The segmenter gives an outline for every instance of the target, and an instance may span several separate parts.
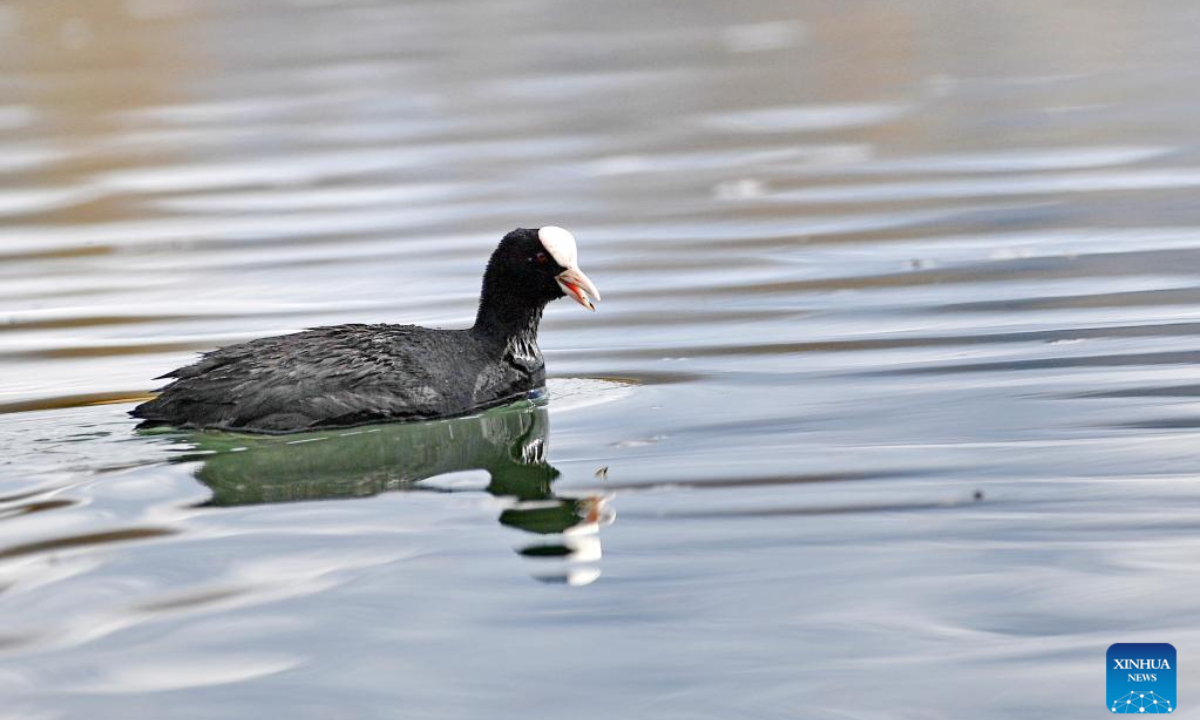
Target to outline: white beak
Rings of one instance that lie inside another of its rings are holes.
[[[558,226],[546,226],[539,229],[538,236],[540,241],[560,267],[567,268],[555,277],[564,293],[589,310],[595,311],[594,301],[601,300],[600,293],[592,282],[578,267],[576,242],[571,233]]]
[[[570,267],[555,277],[564,293],[589,310],[595,311],[595,305],[593,301],[601,301],[601,296],[598,290],[589,278],[577,267]]]

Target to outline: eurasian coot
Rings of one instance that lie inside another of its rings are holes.
[[[139,427],[209,428],[264,433],[283,433],[387,421],[413,421],[458,416],[521,399],[545,385],[544,363],[537,341],[538,326],[546,303],[567,295],[592,311],[601,294],[578,267],[575,238],[563,228],[550,226],[537,229],[517,229],[507,234],[492,255],[485,272],[476,320],[471,329],[443,330],[410,325],[352,324],[325,327],[228,346],[205,354],[198,362],[162,376],[175,379],[154,399],[138,406],[130,414],[143,420]]]

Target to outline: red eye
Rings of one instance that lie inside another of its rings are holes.
[[[535,257],[535,261],[540,265],[545,265],[548,261],[548,255],[544,252],[538,252]]]

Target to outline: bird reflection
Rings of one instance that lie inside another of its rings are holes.
[[[548,414],[544,406],[529,404],[498,409],[473,417],[421,423],[382,425],[321,433],[281,436],[253,436],[200,432],[190,437],[196,448],[177,460],[202,462],[194,476],[212,490],[212,497],[202,504],[210,507],[362,497],[389,491],[461,492],[433,479],[452,473],[476,470],[486,471],[490,478],[485,490],[494,496],[513,500],[499,516],[500,523],[537,537],[517,550],[534,564],[532,576],[546,582],[586,584],[599,578],[600,528],[616,519],[604,496],[565,497],[557,495],[551,487],[560,472],[547,462]]]

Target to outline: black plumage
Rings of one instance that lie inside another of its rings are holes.
[[[294,334],[259,339],[205,353],[199,361],[162,376],[175,379],[156,398],[136,407],[130,414],[144,421],[139,427],[213,428],[248,432],[279,433],[389,421],[411,421],[459,416],[518,400],[545,386],[545,369],[536,334],[545,304],[568,295],[590,309],[600,294],[577,266],[574,239],[564,229],[548,227],[539,230],[517,229],[505,236],[493,253],[486,269],[475,324],[467,330],[442,330],[411,325],[351,324],[318,328]]]

